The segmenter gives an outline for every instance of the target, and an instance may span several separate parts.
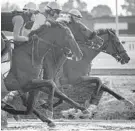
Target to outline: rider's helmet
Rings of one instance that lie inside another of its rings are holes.
[[[76,9],[71,9],[69,12],[69,14],[78,18],[82,18],[82,15],[80,11]]]
[[[35,21],[35,15],[34,14],[37,10],[37,5],[35,3],[31,2],[29,2],[29,3],[25,5],[23,9],[25,13],[25,14],[30,20]]]
[[[45,10],[47,13],[53,16],[55,13],[59,15],[62,9],[60,5],[56,2],[52,1],[54,2],[50,2],[46,5]]]
[[[47,7],[53,10],[60,10],[61,11],[62,10],[60,5],[56,2],[49,2],[47,5]]]
[[[35,3],[31,2],[30,2],[24,6],[23,10],[29,10],[36,11],[37,9],[37,5]]]

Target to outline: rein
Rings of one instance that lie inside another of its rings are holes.
[[[122,54],[126,52],[126,50],[119,52],[118,48],[117,50],[117,45],[115,41],[110,39],[110,34],[108,34],[109,36],[107,41],[105,42],[107,43],[102,46],[101,47],[99,50],[99,51],[103,51],[102,52],[110,54],[110,53],[105,50],[108,48],[109,44],[110,41],[114,43],[112,43],[113,50],[114,48],[115,53],[111,54],[112,56],[117,57]]]
[[[52,45],[50,42],[39,37],[38,35],[34,34],[31,39],[32,39],[32,65],[34,66],[35,65],[34,58],[34,50],[36,54],[37,59],[39,56],[39,51],[38,50],[39,42],[46,43],[44,44],[50,45],[50,46],[46,52],[44,56],[45,57],[48,53],[50,50],[54,50],[52,49],[56,47],[58,48],[58,46],[60,50],[63,51],[65,56],[68,57],[66,56],[71,56],[72,54],[71,50],[67,47],[63,47],[57,44],[55,44],[55,41]]]

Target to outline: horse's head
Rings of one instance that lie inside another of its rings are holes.
[[[104,35],[106,34],[102,34],[101,36],[104,40],[104,44],[100,49],[100,50],[113,56],[116,60],[122,64],[128,63],[130,59],[130,58],[127,53],[119,39],[115,33],[112,29],[109,29],[105,30],[107,34],[107,36]],[[99,34],[100,36],[100,33]]]
[[[98,36],[96,32],[92,32],[91,36],[90,37],[90,42],[88,42],[90,46],[94,49],[99,49],[103,44],[104,40],[100,37]]]
[[[64,49],[69,50],[69,55],[67,55],[68,57],[71,53],[74,57],[75,59],[76,57],[76,61],[77,61],[81,59],[83,55],[80,49],[78,44],[75,39],[72,33],[69,28],[65,25],[62,24],[62,25],[59,23],[61,26],[60,30],[62,30],[60,34],[61,34],[61,41],[59,38],[57,42],[60,44],[62,44],[63,47],[64,45]]]
[[[80,60],[82,57],[82,53],[77,43],[74,38],[74,37],[68,27],[65,26],[60,24],[61,23],[55,22],[50,22],[51,26],[47,27],[47,25],[43,25],[38,29],[35,31],[31,32],[31,34],[29,35],[35,34],[37,35],[39,40],[41,40],[45,47],[47,43],[49,45],[53,48],[53,47],[57,47],[67,56],[72,54],[77,59],[75,60]]]

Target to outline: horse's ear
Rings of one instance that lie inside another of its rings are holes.
[[[114,34],[109,30],[107,30],[107,31],[109,35]]]

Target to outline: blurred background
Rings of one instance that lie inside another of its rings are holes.
[[[118,34],[120,39],[123,43],[124,46],[131,58],[130,62],[128,64],[122,65],[116,62],[117,61],[110,56],[106,54],[102,53],[95,58],[93,62],[93,68],[110,68],[108,69],[117,68],[127,68],[135,68],[135,17],[135,0],[94,0],[96,1],[90,0],[56,0],[62,7],[63,10],[67,11],[73,8],[76,8],[81,11],[82,15],[83,15],[83,19],[82,21],[92,30],[96,30],[102,28],[111,28],[115,29],[117,34]],[[3,0],[1,4],[1,11],[5,11],[20,10],[24,7],[24,5],[30,2],[35,2],[38,6],[40,11],[41,10],[42,10],[46,4],[50,1],[54,1],[52,0]],[[4,33],[10,38],[11,38],[12,34],[8,32]],[[6,67],[10,67],[4,65],[5,69]]]

